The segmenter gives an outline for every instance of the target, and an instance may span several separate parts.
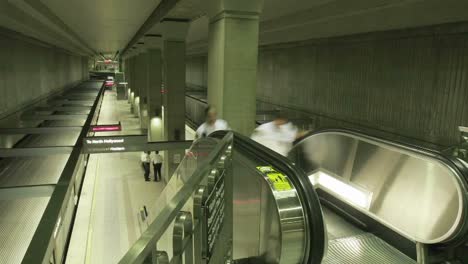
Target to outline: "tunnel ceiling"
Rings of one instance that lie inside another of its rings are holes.
[[[187,38],[189,53],[207,52],[208,19],[204,15],[206,0],[44,0],[0,0],[0,26],[32,37],[82,55],[93,55],[101,52],[109,55],[132,45],[146,33],[159,33],[159,26],[152,23],[167,17],[192,20]],[[260,19],[260,41],[262,45],[360,33],[462,21],[468,21],[468,2],[463,0],[287,0],[265,0],[264,9]],[[156,19],[147,20],[150,15],[157,13]]]
[[[265,0],[264,8],[260,18],[260,45],[266,45],[276,43],[283,43],[330,37],[396,29],[409,28],[455,22],[468,21],[468,2],[463,0],[330,0]],[[208,19],[204,17],[192,22],[187,40],[188,54],[206,53],[207,49],[208,27]]]
[[[140,26],[157,6],[161,0],[65,0],[41,0],[46,5],[91,46],[94,50],[105,53],[112,53],[126,45],[130,39],[135,33]]]

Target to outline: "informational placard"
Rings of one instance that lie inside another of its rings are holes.
[[[292,189],[293,189],[289,181],[286,176],[282,173],[277,171],[271,166],[260,166],[256,168],[262,173],[262,174],[266,176],[271,186],[277,191],[288,191]]]
[[[149,142],[147,135],[128,135],[124,136],[100,136],[86,137],[83,141],[83,153],[89,154],[98,153],[130,152],[149,151],[176,150],[182,150],[190,148],[192,141],[171,141]],[[180,160],[183,157],[179,157]]]
[[[204,222],[206,233],[204,237],[205,239],[206,256],[204,256],[207,264],[212,256],[213,249],[216,243],[224,221],[224,207],[225,203],[224,180],[224,174],[219,177],[212,190],[205,201],[203,205],[202,205],[206,213],[206,217]]]

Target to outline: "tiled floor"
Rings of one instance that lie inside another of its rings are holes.
[[[116,263],[136,240],[141,232],[140,222],[138,216],[140,208],[145,205],[149,207],[154,203],[164,187],[162,183],[150,182],[145,182],[140,162],[140,153],[118,153],[114,154],[94,154],[90,156],[86,175],[66,263],[94,263],[99,264]],[[130,107],[126,101],[117,101],[115,92],[107,91],[105,95],[99,119],[99,124],[109,124],[121,121],[123,130],[116,133],[134,135],[143,133],[139,128],[139,119],[130,114]],[[98,135],[109,135],[102,133]]]

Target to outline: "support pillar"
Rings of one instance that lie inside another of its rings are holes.
[[[208,14],[210,18],[209,30],[208,59],[208,102],[217,108],[219,116],[227,121],[232,129],[246,135],[250,135],[255,128],[256,106],[257,66],[258,51],[259,17],[263,4],[263,0],[208,0]]]
[[[162,108],[162,95],[161,91],[162,81],[162,54],[161,50],[163,42],[161,35],[145,35],[145,44],[148,63],[148,69],[147,104],[147,108],[148,116],[147,120],[148,134],[148,141],[160,141],[164,140],[163,135]]]
[[[163,104],[164,139],[169,141],[178,140],[185,140],[185,73],[185,55],[186,49],[185,40],[189,25],[188,21],[172,20],[166,20],[162,22],[163,32],[164,83]],[[167,151],[165,160],[167,165],[166,167],[167,171],[166,175],[168,181],[183,158],[185,154],[184,150]]]
[[[140,119],[140,126],[143,130],[147,129],[147,120],[148,116],[147,105],[147,101],[148,71],[148,60],[147,56],[146,49],[143,42],[138,42],[138,48],[139,52],[136,58],[136,66],[137,84],[139,92],[139,113],[138,115]]]
[[[139,108],[137,107],[137,103],[139,104],[137,100],[138,94],[136,80],[135,67],[135,63],[137,52],[136,47],[133,47],[131,53],[130,64],[131,84],[131,112],[132,114],[137,115],[138,112],[139,114]]]

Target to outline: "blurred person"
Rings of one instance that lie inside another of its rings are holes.
[[[297,127],[292,124],[287,117],[279,112],[275,117],[273,121],[263,124],[257,127],[254,131],[251,137],[252,139],[286,157],[288,153],[292,148],[293,142],[300,136]]]
[[[141,153],[141,163],[144,170],[144,175],[145,181],[150,181],[149,177],[150,173],[150,160],[151,162],[150,156],[150,152],[148,151]]]
[[[225,120],[219,119],[217,117],[217,113],[215,108],[211,106],[208,106],[205,110],[205,122],[201,125],[199,127],[196,131],[196,138],[203,138],[208,136],[212,133],[216,131],[223,130],[230,130],[228,124]]]
[[[157,183],[158,182],[162,179],[162,172],[161,174],[162,169],[162,165],[164,160],[162,156],[162,155],[159,154],[159,151],[156,151],[152,153],[151,157],[151,161],[153,165],[154,173],[154,179]]]

